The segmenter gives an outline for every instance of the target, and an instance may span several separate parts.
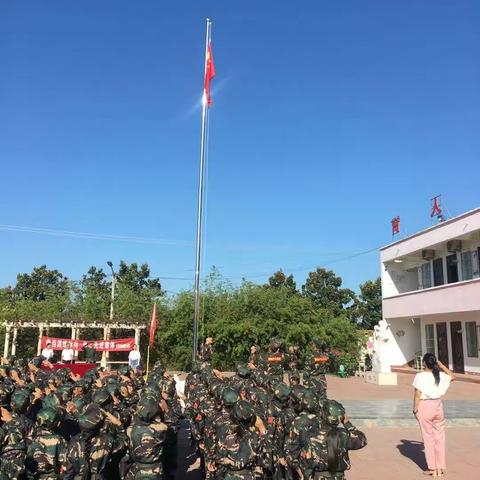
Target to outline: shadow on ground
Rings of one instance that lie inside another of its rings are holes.
[[[401,443],[397,445],[397,448],[404,457],[408,458],[418,466],[421,470],[426,470],[427,468],[424,451],[424,446],[422,442],[415,441],[403,439],[400,440]]]
[[[188,421],[183,420],[180,425],[178,436],[178,446],[177,469],[175,477],[175,480],[201,480],[203,477],[198,458],[194,447],[191,445],[190,438]]]

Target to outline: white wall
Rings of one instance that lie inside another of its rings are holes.
[[[392,366],[402,366],[414,359],[415,353],[421,350],[420,322],[419,319],[415,319],[413,323],[411,319],[385,319],[390,326],[388,333],[388,347],[386,350],[388,353],[388,359]],[[401,336],[396,335],[398,331],[403,331],[405,335]]]

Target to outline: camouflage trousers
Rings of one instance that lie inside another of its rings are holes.
[[[333,474],[329,472],[315,472],[315,474],[313,478],[315,480],[343,480],[345,479],[344,472],[338,472]]]
[[[161,463],[155,463],[149,464],[141,463],[133,463],[125,476],[125,480],[163,480],[164,476],[163,467]]]
[[[313,388],[316,392],[321,398],[326,398],[327,387],[327,383],[326,378],[324,373],[320,375],[308,375],[308,377],[304,375],[304,385],[309,388]]]
[[[25,470],[25,452],[22,450],[11,450],[2,453],[0,457],[0,480],[11,480],[19,478],[22,476]]]
[[[216,478],[216,479],[221,480],[255,480],[256,476],[254,470],[239,470],[237,471],[228,471],[217,477]]]

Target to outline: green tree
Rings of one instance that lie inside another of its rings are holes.
[[[162,294],[160,279],[151,277],[150,267],[146,263],[139,266],[135,262],[129,265],[122,260],[119,266],[119,270],[117,276],[118,283],[134,292],[139,292],[144,289],[148,289],[153,291],[157,291],[157,297]]]
[[[285,287],[293,293],[297,293],[296,283],[292,274],[286,276],[282,269],[277,270],[268,280],[267,286],[273,288]]]
[[[315,271],[309,273],[306,281],[302,288],[302,294],[313,301],[321,308],[337,313],[339,313],[350,303],[355,299],[355,295],[352,290],[345,288],[341,288],[342,284],[342,277],[336,276],[333,271],[318,267]]]
[[[382,319],[382,301],[381,280],[379,276],[376,280],[369,280],[360,285],[360,295],[355,301],[353,309],[356,321],[362,328],[371,329]]]
[[[49,270],[46,265],[34,268],[30,274],[25,273],[17,275],[17,282],[13,290],[13,294],[16,300],[21,300],[44,301],[49,296],[64,296],[68,294],[70,287],[68,279],[62,273],[57,270]]]
[[[107,280],[107,276],[102,269],[92,266],[83,277],[77,290],[76,309],[80,318],[92,320],[103,320],[108,318],[110,305],[110,292],[111,284]]]
[[[150,317],[154,302],[164,295],[159,278],[152,278],[148,264],[143,264],[139,267],[135,262],[129,265],[125,262],[121,260],[116,280],[117,284],[114,308],[115,318],[126,320],[141,322],[147,322]]]

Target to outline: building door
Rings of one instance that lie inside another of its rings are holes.
[[[451,337],[452,357],[453,368],[454,372],[460,373],[464,373],[464,360],[463,345],[462,330],[462,326],[461,322],[450,322]]]
[[[445,322],[436,324],[437,342],[438,359],[446,366],[448,367],[449,365],[448,344],[447,341],[447,327]]]

